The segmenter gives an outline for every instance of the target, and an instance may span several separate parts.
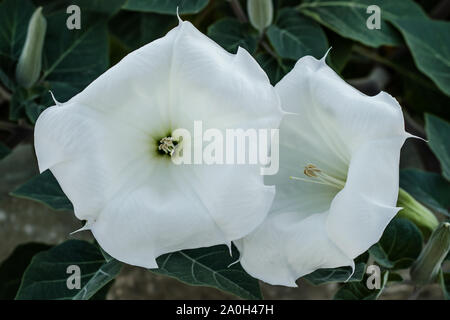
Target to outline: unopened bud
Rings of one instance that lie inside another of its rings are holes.
[[[42,54],[44,41],[46,30],[46,20],[42,13],[42,7],[38,7],[34,12],[29,22],[26,39],[16,69],[16,80],[18,84],[25,88],[30,88],[38,79],[41,71],[42,61]]]
[[[273,18],[273,7],[272,0],[247,0],[247,9],[251,25],[261,33],[265,30],[264,29],[271,25]]]
[[[402,207],[403,209],[399,211],[398,216],[409,220],[415,224],[426,236],[429,236],[433,230],[437,227],[439,223],[435,215],[429,210],[412,197],[411,195],[404,190],[400,188],[399,193],[397,204],[398,207]]]
[[[417,284],[422,285],[429,283],[435,279],[439,272],[442,263],[449,252],[450,248],[450,223],[446,222],[440,224],[438,228],[433,232],[428,242],[413,265],[410,272],[412,281]]]

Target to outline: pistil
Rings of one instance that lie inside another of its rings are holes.
[[[334,187],[339,189],[339,190],[343,189],[345,185],[345,181],[343,181],[328,174],[320,169],[316,166],[312,164],[307,164],[304,168],[303,174],[308,178],[297,177],[291,176],[290,178],[294,180],[298,180],[308,182],[326,185]]]

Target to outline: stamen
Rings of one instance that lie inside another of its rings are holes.
[[[177,144],[177,140],[176,140],[172,137],[168,136],[161,139],[159,142],[158,150],[160,150],[169,155],[170,156],[172,156],[175,151]]]
[[[345,185],[345,181],[343,181],[328,174],[324,172],[312,164],[307,164],[304,169],[304,175],[311,179],[304,178],[291,176],[290,179],[314,183],[331,186],[339,189],[339,190],[343,189]]]

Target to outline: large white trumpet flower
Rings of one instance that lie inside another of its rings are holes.
[[[73,204],[76,216],[82,220],[87,220],[86,229],[90,229],[101,246],[113,257],[127,263],[148,268],[157,268],[155,258],[162,254],[184,249],[226,244],[247,234],[264,220],[274,198],[274,186],[265,186],[258,165],[176,165],[170,160],[177,143],[172,136],[172,131],[181,128],[191,131],[195,121],[202,121],[204,128],[277,128],[282,114],[278,97],[263,71],[247,51],[240,48],[235,55],[230,54],[197,30],[191,23],[180,21],[179,25],[163,37],[133,52],[93,82],[83,91],[65,103],[48,108],[37,120],[35,135],[35,145],[40,171],[50,169]]]
[[[273,206],[265,222],[249,235],[235,242],[241,253],[241,264],[251,275],[271,284],[291,286],[296,286],[295,280],[320,268],[331,268],[354,265],[353,259],[362,253],[379,240],[385,228],[398,211],[396,204],[399,187],[399,158],[401,146],[409,135],[405,132],[402,111],[396,100],[384,91],[373,97],[364,95],[343,81],[325,62],[325,58],[321,60],[308,56],[299,60],[294,69],[275,86],[281,99],[283,110],[298,114],[284,117],[280,127],[280,170],[277,176],[267,177],[268,183],[275,183],[277,191]]]

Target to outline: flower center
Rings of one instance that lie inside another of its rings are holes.
[[[343,181],[328,174],[321,170],[313,164],[309,164],[304,167],[304,172],[303,170],[304,175],[309,178],[304,178],[291,176],[290,178],[294,180],[306,181],[307,182],[316,183],[331,186],[339,189],[339,190],[343,189],[345,185],[345,181]]]
[[[162,138],[159,142],[158,150],[159,150],[170,156],[172,156],[175,151],[178,141],[173,138],[174,137],[169,136]]]

